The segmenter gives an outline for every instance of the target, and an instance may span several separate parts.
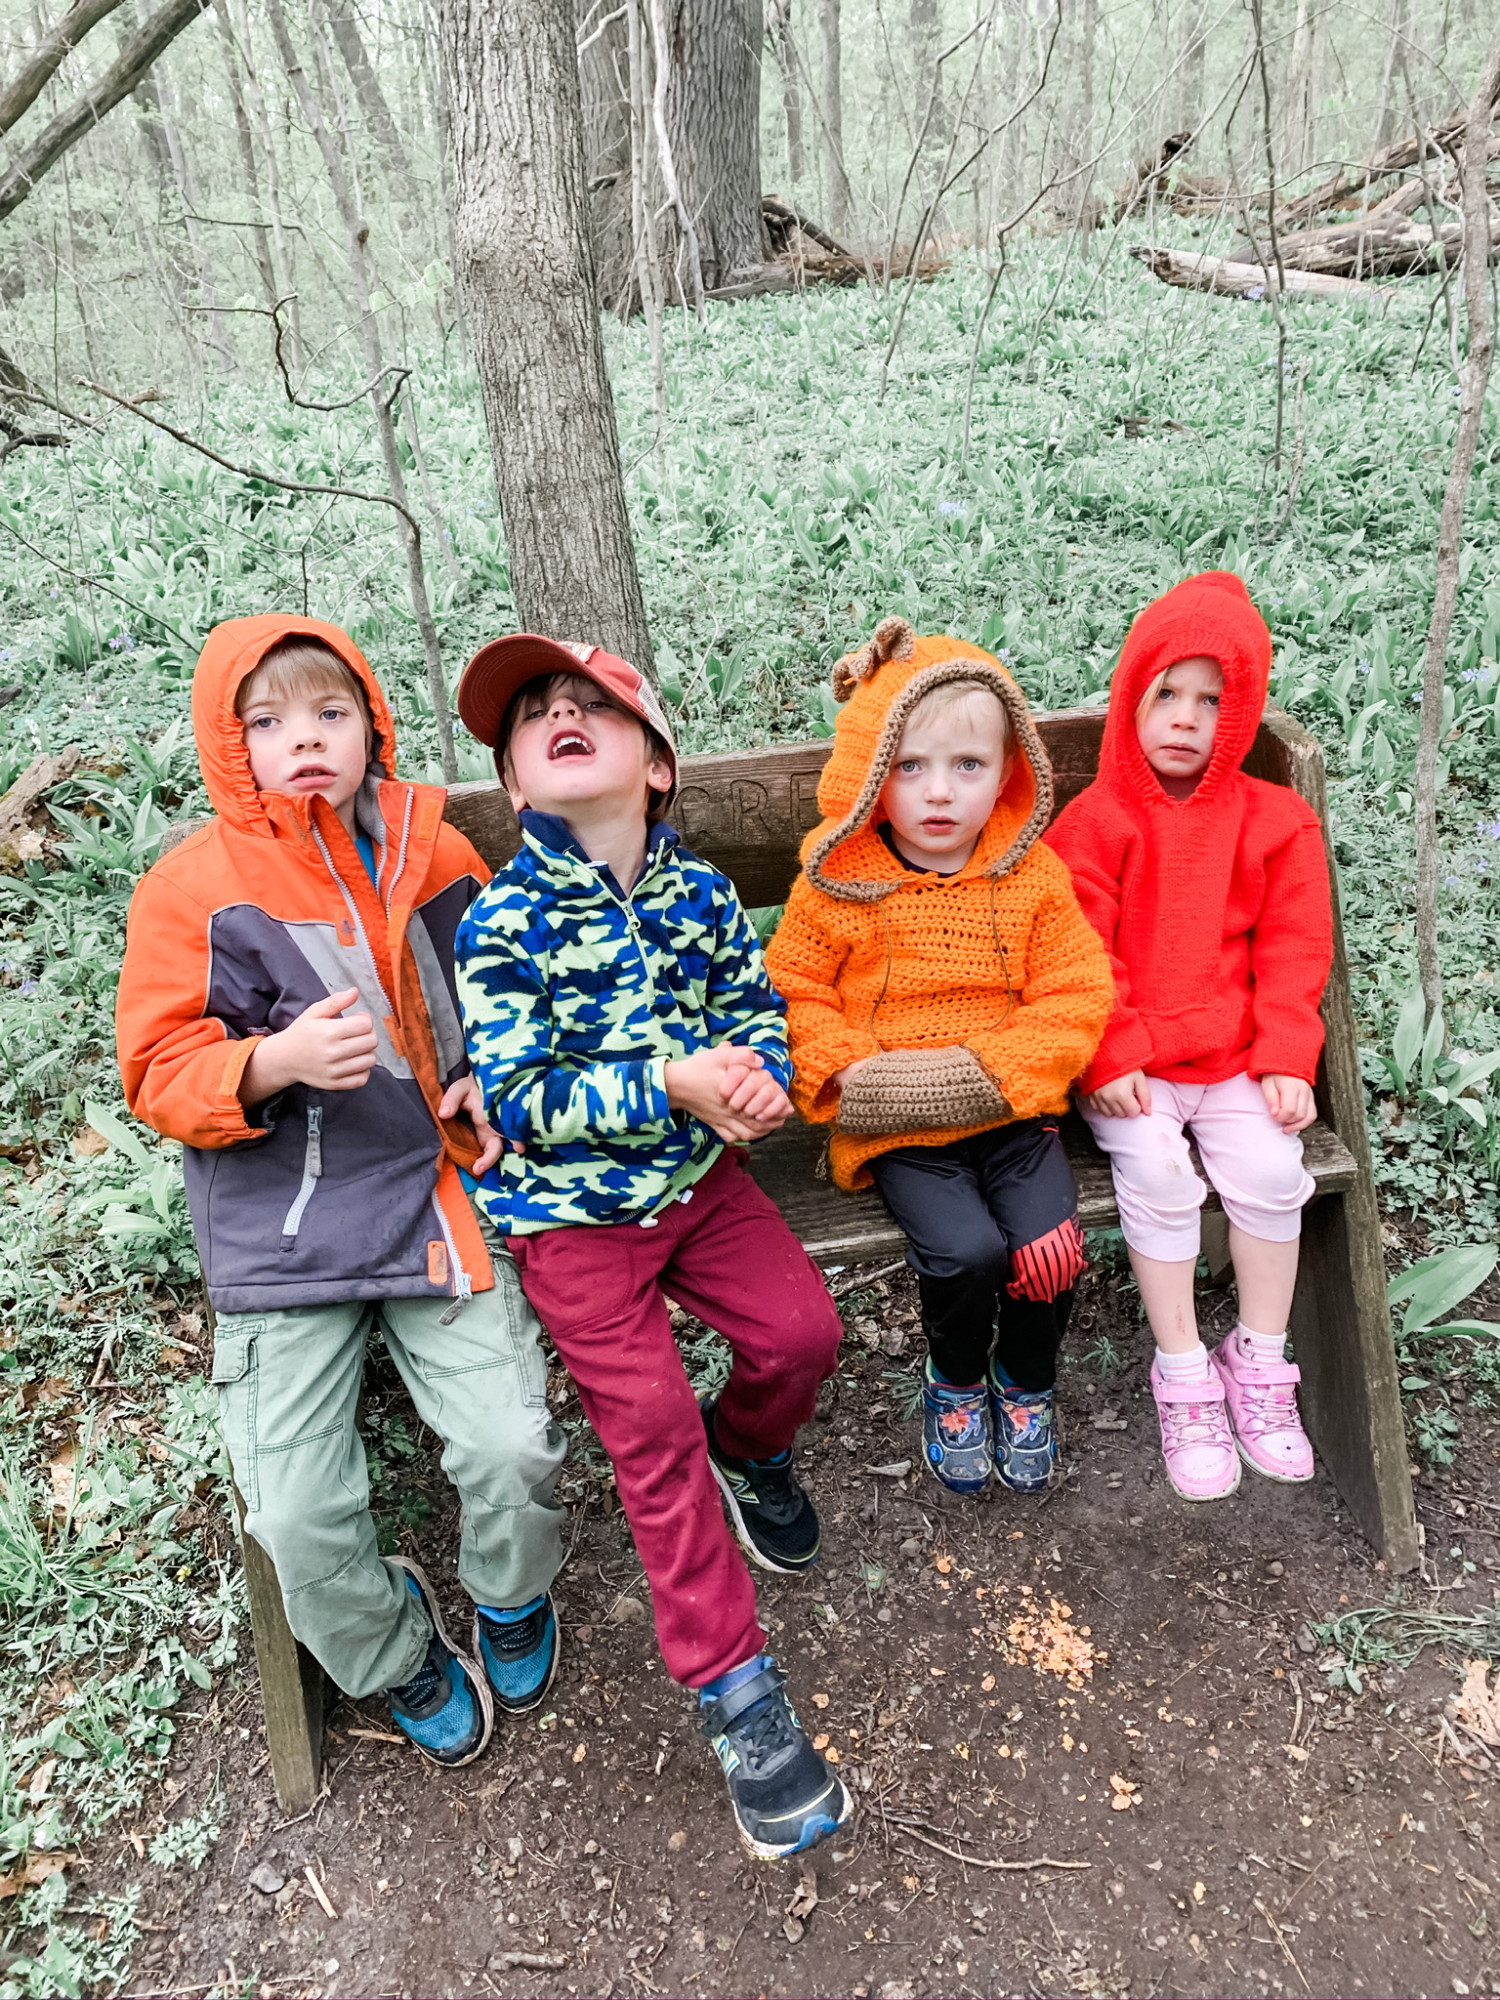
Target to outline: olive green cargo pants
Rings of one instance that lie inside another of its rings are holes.
[[[290,1627],[344,1692],[358,1698],[412,1677],[425,1655],[431,1627],[400,1573],[382,1560],[370,1511],[365,1456],[355,1420],[367,1340],[377,1321],[422,1420],[445,1441],[441,1464],[463,1502],[458,1578],[476,1603],[510,1608],[545,1592],[560,1566],[562,1509],[555,1494],[566,1441],[549,1416],[540,1329],[508,1253],[494,1257],[495,1287],[460,1304],[449,1298],[395,1299],[222,1315],[217,1321],[213,1369],[230,1461],[246,1507],[244,1526],[275,1563]]]

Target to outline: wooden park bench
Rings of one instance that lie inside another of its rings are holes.
[[[1304,1135],[1306,1163],[1318,1189],[1304,1216],[1302,1258],[1290,1325],[1302,1378],[1302,1410],[1316,1450],[1350,1513],[1393,1571],[1417,1564],[1417,1539],[1342,926],[1323,1009],[1327,1041],[1316,1092],[1320,1118]],[[823,739],[748,752],[686,758],[673,818],[688,845],[730,877],[748,908],[783,903],[795,873],[799,840],[817,821],[816,788],[830,745]],[[279,1801],[288,1815],[306,1811],[319,1791],[324,1677],[287,1627],[274,1567],[257,1545],[244,1537],[244,1554],[271,1763]],[[824,1134],[797,1121],[752,1150],[751,1168],[816,1261],[843,1266],[900,1255],[905,1240],[874,1192],[845,1196],[815,1174]],[[1327,823],[1323,760],[1316,740],[1280,710],[1269,707],[1246,767],[1252,774],[1296,789]],[[1093,779],[1105,716],[1092,708],[1036,716],[1054,766],[1058,809]],[[495,867],[519,844],[515,820],[501,786],[490,781],[453,788],[446,813]],[[1086,1230],[1114,1226],[1118,1220],[1108,1164],[1076,1117],[1065,1128]],[[1211,1189],[1205,1213],[1205,1246],[1214,1267],[1226,1261],[1223,1215]]]

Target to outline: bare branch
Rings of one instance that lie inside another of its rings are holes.
[[[149,425],[240,477],[263,482],[283,490],[332,496],[387,506],[399,514],[413,535],[420,539],[419,526],[406,507],[390,495],[328,484],[291,481],[260,468],[237,464],[191,435],[146,412],[137,403],[87,379],[79,378],[80,385],[133,414]]]
[[[77,0],[55,27],[43,38],[12,83],[0,93],[0,135],[8,132],[32,105],[65,59],[98,23],[121,4],[121,0]]]
[[[0,220],[6,219],[29,195],[38,181],[88,132],[138,86],[164,51],[204,10],[211,0],[168,0],[122,45],[119,56],[94,86],[61,112],[20,155],[0,180]]]

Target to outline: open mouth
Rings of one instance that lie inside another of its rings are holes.
[[[329,767],[317,765],[300,766],[292,775],[292,783],[322,784],[334,780],[335,774]]]
[[[548,756],[550,761],[567,757],[581,756],[586,757],[594,754],[594,747],[586,737],[579,733],[570,731],[558,736],[549,747]]]

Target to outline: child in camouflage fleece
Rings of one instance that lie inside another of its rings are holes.
[[[524,1287],[575,1380],[584,1410],[613,1461],[620,1498],[651,1586],[658,1638],[670,1673],[699,1694],[702,1725],[723,1766],[741,1836],[754,1854],[773,1859],[811,1847],[849,1816],[849,1795],[798,1725],[756,1615],[754,1587],[724,1521],[715,1481],[746,1553],[765,1569],[798,1574],[819,1556],[818,1519],[791,1466],[791,1444],[835,1362],[840,1323],[819,1274],[733,1148],[774,1131],[790,1114],[783,1006],[769,983],[754,932],[727,879],[685,849],[661,816],[676,784],[676,753],[655,693],[633,666],[600,650],[521,633],[491,642],[469,663],[457,698],[465,724],[489,746],[521,820],[522,849],[474,900],[456,936],[455,961],[470,1058],[490,1117],[511,1145],[476,1187],[476,1202],[511,1246]],[[698,1407],[674,1340],[662,1290],[723,1334],[734,1354],[728,1384]]]

